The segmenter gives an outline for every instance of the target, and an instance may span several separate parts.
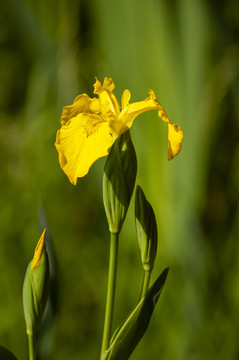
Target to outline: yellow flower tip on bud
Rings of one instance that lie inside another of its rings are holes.
[[[33,271],[36,266],[37,266],[39,262],[45,247],[46,231],[46,229],[45,228],[39,240],[35,249],[34,255],[33,259],[31,263],[31,271]]]

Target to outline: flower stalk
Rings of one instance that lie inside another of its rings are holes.
[[[146,296],[148,289],[150,281],[151,275],[151,271],[149,271],[145,270],[144,273],[143,281],[142,286],[141,294],[140,296],[140,300],[144,298]]]
[[[37,359],[36,342],[36,336],[34,335],[29,335],[28,333],[28,337],[29,353],[29,360],[35,360]]]
[[[106,303],[105,317],[101,355],[108,349],[110,342],[113,319],[116,284],[119,235],[127,213],[134,187],[137,170],[137,160],[134,147],[130,137],[130,133],[128,130],[118,138],[112,147],[104,168],[103,185],[103,200],[110,233],[110,255],[109,262],[108,283]]]
[[[101,356],[104,352],[109,347],[110,343],[111,334],[113,321],[114,305],[115,300],[116,280],[117,273],[118,253],[118,243],[119,235],[117,234],[111,233],[110,244],[109,270],[108,277],[108,283],[107,292],[106,305],[105,318],[102,343]]]

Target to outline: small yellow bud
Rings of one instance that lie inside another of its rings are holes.
[[[49,277],[49,264],[48,257],[45,245],[46,231],[45,229],[36,247],[33,259],[29,264],[26,273],[23,286],[23,303],[25,319],[26,322],[27,334],[32,336],[36,333],[39,327],[48,297],[50,275]]]

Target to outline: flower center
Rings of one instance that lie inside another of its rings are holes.
[[[83,126],[84,130],[83,132],[85,133],[87,137],[94,135],[98,130],[104,120],[98,115],[93,114],[89,114],[89,116],[87,120]]]

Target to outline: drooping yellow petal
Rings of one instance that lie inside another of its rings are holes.
[[[35,249],[34,255],[33,259],[31,263],[31,271],[33,271],[36,266],[37,266],[39,262],[45,247],[46,230],[45,228],[39,240]]]
[[[183,132],[180,127],[180,126],[174,124],[170,122],[168,124],[168,160],[170,160],[174,158],[180,151],[181,150],[182,142],[184,136]]]
[[[147,111],[152,110],[158,110],[158,116],[162,118],[162,120],[168,123],[168,159],[171,160],[174,156],[178,154],[181,148],[181,144],[183,139],[183,133],[180,126],[173,124],[169,119],[166,113],[156,98],[154,93],[151,89],[149,92],[150,96],[143,101],[137,102],[130,104],[123,109],[119,117],[121,120],[121,127],[120,132],[121,134],[128,130],[131,127],[134,120],[137,116]]]
[[[113,141],[108,124],[100,115],[94,114],[81,113],[68,121],[66,125],[62,126],[57,135],[56,147],[59,153],[59,160],[62,168],[72,184],[76,185],[77,181],[77,178],[85,176],[94,162],[98,159],[108,154],[108,149],[112,146]]]

